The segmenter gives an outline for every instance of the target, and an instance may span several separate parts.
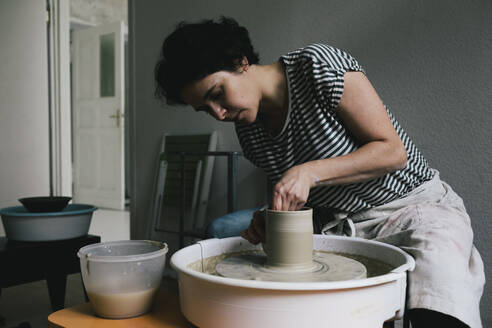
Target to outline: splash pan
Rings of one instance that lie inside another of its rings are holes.
[[[332,327],[381,327],[386,320],[402,318],[404,309],[407,271],[413,270],[415,264],[413,258],[398,248],[387,244],[356,238],[334,236],[314,235],[313,242],[314,251],[337,253],[360,259],[370,259],[387,264],[388,269],[383,272],[372,273],[369,265],[367,278],[336,281],[316,282],[284,282],[249,280],[229,278],[213,274],[214,265],[227,255],[261,250],[261,246],[255,246],[239,237],[205,240],[176,252],[171,259],[171,265],[178,272],[180,300],[182,312],[189,321],[200,327],[228,328],[233,327]]]

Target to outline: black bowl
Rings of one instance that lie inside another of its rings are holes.
[[[46,212],[58,212],[63,210],[68,204],[72,197],[52,196],[46,196],[44,197],[32,197],[22,198],[18,199],[26,209],[27,211],[35,213]]]

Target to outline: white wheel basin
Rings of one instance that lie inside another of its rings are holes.
[[[181,310],[188,320],[199,327],[207,328],[296,327],[327,327],[380,328],[386,320],[402,318],[404,312],[407,271],[413,270],[415,263],[413,258],[398,248],[384,243],[355,238],[320,235],[313,235],[313,250],[338,252],[364,256],[384,262],[393,268],[388,273],[363,279],[325,282],[276,282],[234,279],[209,274],[190,269],[189,264],[218,255],[247,250],[261,249],[261,246],[255,246],[240,237],[204,240],[194,245],[181,249],[172,256],[171,265],[178,273]]]

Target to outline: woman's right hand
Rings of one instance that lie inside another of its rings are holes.
[[[252,219],[247,229],[241,232],[241,237],[247,240],[251,243],[255,245],[259,243],[265,243],[265,210],[261,211],[255,211]]]

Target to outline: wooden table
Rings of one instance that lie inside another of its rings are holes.
[[[191,328],[195,326],[188,322],[181,313],[179,302],[177,284],[170,280],[164,280],[157,294],[151,312],[137,317],[125,319],[104,319],[96,316],[91,307],[90,303],[86,303],[52,313],[48,318],[49,323],[47,327],[52,328],[68,327],[72,328],[128,328],[132,327],[145,328]]]
[[[51,304],[53,311],[61,309],[64,307],[66,280],[67,275],[80,272],[80,261],[77,255],[78,250],[82,247],[91,244],[100,242],[100,237],[93,235],[87,235],[82,237],[66,240],[39,242],[23,242],[7,240],[5,237],[0,237],[0,289],[40,280],[46,280]]]
[[[141,328],[197,328],[182,315],[179,303],[178,290],[176,281],[171,279],[164,279],[158,292],[151,312],[138,317],[126,319],[104,319],[96,316],[91,307],[90,303],[86,303],[52,313],[48,318],[48,328]],[[394,321],[384,323],[383,328],[394,328]]]

